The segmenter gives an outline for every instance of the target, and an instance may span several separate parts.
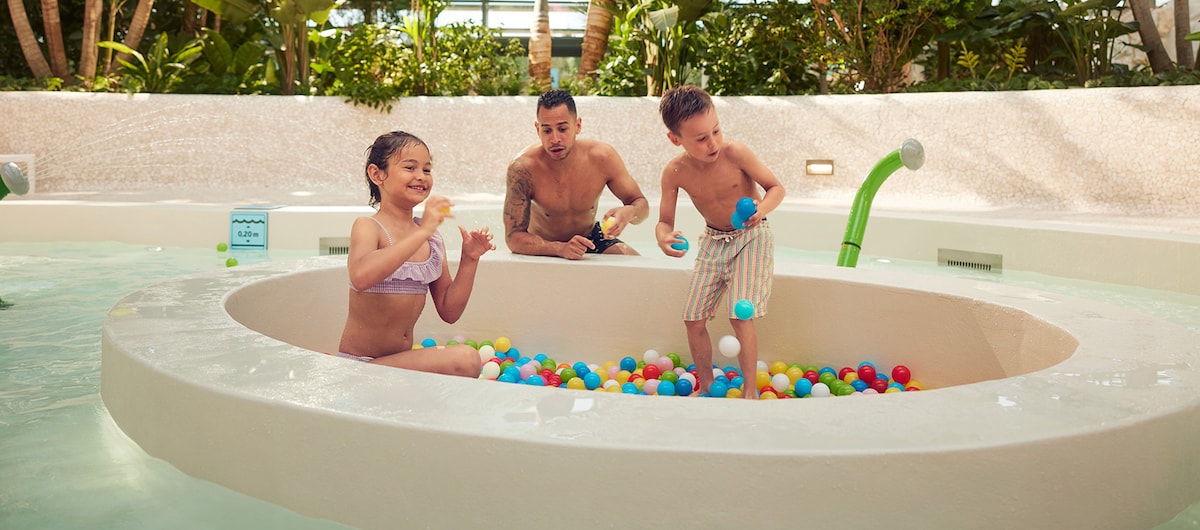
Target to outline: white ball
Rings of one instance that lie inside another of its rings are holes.
[[[811,393],[812,397],[816,398],[821,397],[830,397],[830,390],[828,386],[824,383],[818,382],[812,386]]]
[[[736,337],[729,335],[725,335],[719,339],[718,346],[719,351],[725,356],[731,358],[736,357],[740,351],[740,344]]]
[[[766,362],[762,360],[758,360],[756,364],[756,370],[759,371],[769,371],[769,367],[767,363]]]
[[[499,364],[492,362],[488,363],[484,363],[481,370],[480,379],[496,379],[500,373],[500,368]]]
[[[688,380],[692,385],[693,389],[696,388],[697,380],[695,376],[689,372],[687,372],[679,376],[679,380]]]
[[[646,364],[653,364],[660,356],[658,352],[653,349],[649,349],[644,352],[643,359]]]
[[[614,379],[609,379],[603,382],[603,388],[607,389],[613,386],[616,386],[620,384]]]
[[[791,385],[790,380],[786,374],[782,373],[777,373],[770,378],[770,385],[778,392],[782,392],[788,389]],[[828,394],[828,387],[826,387],[826,391]]]
[[[481,363],[485,363],[494,357],[494,351],[485,351],[486,346],[485,348],[478,349],[478,353]],[[489,350],[491,348],[486,348]]]
[[[718,368],[713,368],[712,372],[713,370],[714,379],[725,375],[725,372]]]

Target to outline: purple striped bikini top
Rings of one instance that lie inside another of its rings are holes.
[[[435,232],[429,240],[430,256],[422,262],[406,261],[394,272],[388,277],[371,287],[359,292],[387,294],[417,294],[422,295],[428,293],[429,285],[441,276],[443,260],[445,254],[444,245],[439,234]],[[393,245],[393,240],[385,226],[373,217],[369,217],[381,227],[387,237],[389,246]],[[414,218],[414,222],[420,224],[421,218]]]

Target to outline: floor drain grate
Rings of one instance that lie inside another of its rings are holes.
[[[1003,257],[999,254],[986,253],[938,248],[938,266],[947,266],[992,272],[1001,272],[1003,267]]]
[[[319,255],[347,255],[349,252],[350,239],[345,237],[323,237],[319,239]]]

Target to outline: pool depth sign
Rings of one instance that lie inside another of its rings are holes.
[[[244,211],[240,208],[230,213],[230,226],[229,247],[234,250],[267,250],[267,231],[268,213],[264,211]]]

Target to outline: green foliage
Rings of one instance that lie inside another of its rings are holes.
[[[699,75],[695,70],[703,45],[701,31],[712,6],[712,0],[616,0],[610,8],[613,14],[613,31],[609,36],[608,50],[599,67],[598,92],[604,95],[659,95],[666,89],[682,83],[698,81]]]
[[[227,94],[256,94],[267,93],[274,88],[267,86],[265,72],[267,68],[272,67],[266,56],[268,47],[262,40],[253,35],[248,38],[244,34],[237,32],[227,33],[232,38],[240,39],[232,43],[226,36],[211,29],[205,28],[200,39],[202,50],[202,58],[191,71],[178,91],[194,93]]]
[[[132,56],[133,62],[118,57],[118,61],[121,65],[122,82],[130,91],[163,93],[171,92],[181,84],[190,63],[199,58],[204,49],[198,41],[190,40],[185,43],[172,46],[166,33],[160,33],[146,55],[121,43],[110,41],[99,42],[99,46]]]
[[[704,53],[700,62],[708,78],[706,86],[710,93],[717,95],[734,94],[767,94],[774,95],[817,93],[819,84],[817,73],[813,71],[813,65],[823,62],[820,53],[819,33],[814,27],[813,12],[810,4],[786,1],[776,2],[745,4],[731,4],[723,10],[705,18],[705,30],[703,34]]]

